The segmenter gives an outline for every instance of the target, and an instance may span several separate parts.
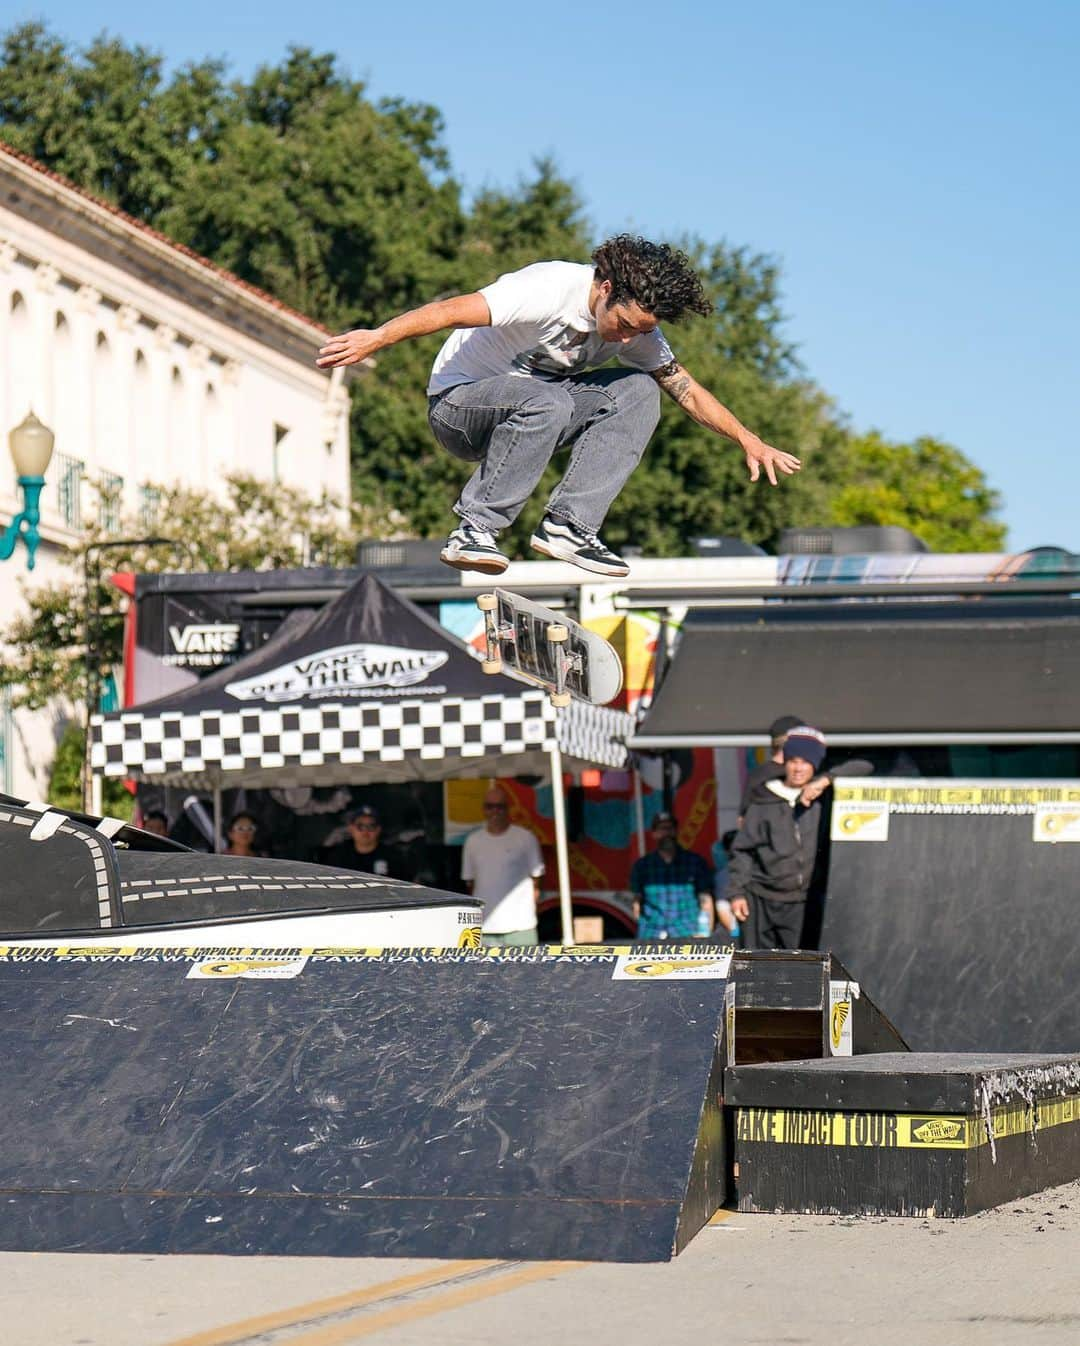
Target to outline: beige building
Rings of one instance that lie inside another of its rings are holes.
[[[41,543],[34,572],[27,572],[24,547],[0,565],[0,625],[6,624],[24,602],[23,588],[69,572],[60,559],[87,521],[88,508],[109,508],[105,527],[119,527],[121,512],[153,519],[154,485],[179,483],[215,494],[227,473],[238,472],[349,500],[348,395],[341,381],[314,368],[314,353],[326,334],[323,326],[73,185],[0,142],[0,440],[0,529],[22,506],[6,444],[8,432],[32,409],[55,433],[55,449],[42,498]],[[8,697],[0,700],[0,790],[25,796],[44,796],[58,732],[76,707],[59,705],[46,714],[11,713]],[[122,509],[102,505],[92,482],[103,484]]]

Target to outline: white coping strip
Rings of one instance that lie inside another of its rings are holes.
[[[67,820],[65,815],[46,809],[34,825],[30,834],[31,841],[45,841],[54,836],[60,828]]]

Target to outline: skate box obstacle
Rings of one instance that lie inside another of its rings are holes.
[[[888,1053],[829,1059],[764,1063],[736,1067],[725,1074],[725,1095],[734,1123],[734,1174],[740,1211],[962,1217],[1080,1177],[1080,1055]]]

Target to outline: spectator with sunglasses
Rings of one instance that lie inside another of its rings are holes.
[[[231,818],[226,831],[227,844],[222,853],[228,855],[252,858],[260,857],[263,853],[254,847],[258,828],[257,822],[251,814],[244,812],[238,812]]]
[[[368,803],[350,811],[346,816],[349,839],[331,848],[320,862],[339,869],[351,870],[396,879],[404,878],[392,851],[381,843],[382,829],[378,811]]]
[[[484,902],[483,941],[486,946],[533,945],[538,944],[537,907],[544,864],[539,844],[533,833],[509,821],[510,797],[501,786],[495,785],[487,791],[484,801],[484,827],[469,834],[464,842],[461,872],[470,892]]]

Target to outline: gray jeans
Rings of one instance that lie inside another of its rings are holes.
[[[429,401],[429,422],[437,441],[455,457],[479,464],[453,508],[463,520],[496,533],[514,521],[536,487],[555,450],[570,447],[570,459],[562,479],[549,499],[547,512],[590,533],[598,531],[614,499],[638,463],[659,419],[659,388],[650,374],[631,370],[606,369],[560,379],[505,375],[458,385]]]

